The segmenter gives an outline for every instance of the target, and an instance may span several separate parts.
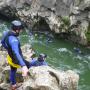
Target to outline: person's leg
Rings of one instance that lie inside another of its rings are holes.
[[[11,85],[15,85],[16,83],[16,74],[17,68],[15,68],[11,66],[10,77],[10,79]]]

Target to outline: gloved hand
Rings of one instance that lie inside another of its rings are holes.
[[[27,67],[28,66],[23,66],[22,69],[22,76],[25,77],[27,76],[29,71]]]

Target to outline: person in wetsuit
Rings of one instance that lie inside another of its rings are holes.
[[[39,55],[37,59],[33,59],[30,63],[30,67],[35,66],[43,66],[41,65],[47,66],[48,65],[46,61],[45,60],[47,56],[48,55],[42,53],[40,54]]]
[[[17,68],[20,68],[21,66],[22,70],[22,76],[25,76],[25,78],[28,74],[29,62],[28,62],[25,60],[24,59],[22,53],[19,39],[17,38],[19,35],[19,34],[23,29],[23,27],[21,21],[17,20],[15,20],[11,22],[11,30],[7,31],[5,34],[5,31],[1,41],[2,46],[7,50],[8,54],[7,59],[11,69],[10,72],[10,78],[11,86],[12,90],[17,90],[15,88],[17,87],[16,82],[16,77],[15,79]]]

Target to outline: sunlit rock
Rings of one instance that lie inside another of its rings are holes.
[[[22,48],[22,52],[24,57],[27,61],[30,61],[32,56],[35,54],[35,53],[30,44],[25,44],[25,45],[20,48]]]
[[[18,88],[21,90],[77,90],[78,86],[78,84],[79,76],[74,72],[70,70],[64,72],[62,71],[58,71],[47,66],[40,66],[38,67],[32,67],[30,70],[30,75],[26,80],[25,78],[25,82],[24,82],[22,87]],[[24,89],[21,89],[22,88]]]

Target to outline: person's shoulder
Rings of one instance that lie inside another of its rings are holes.
[[[18,39],[14,36],[9,36],[9,42],[13,43],[14,42],[18,42]]]

